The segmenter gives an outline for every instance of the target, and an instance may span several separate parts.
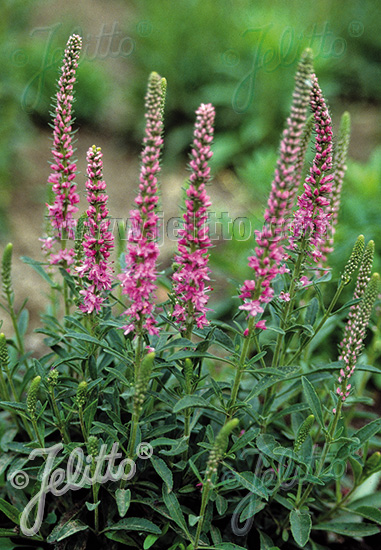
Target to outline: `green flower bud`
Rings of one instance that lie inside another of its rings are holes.
[[[54,368],[49,373],[47,380],[50,387],[53,388],[57,385],[58,381],[59,374],[58,370]]]
[[[143,358],[139,373],[135,385],[135,391],[134,395],[133,404],[135,414],[140,414],[145,398],[147,389],[150,379],[155,357],[155,352],[150,352]]]
[[[367,477],[371,475],[371,474],[378,470],[378,469],[381,465],[381,453],[377,451],[372,454],[367,460],[365,464],[364,470],[363,474]]]
[[[31,417],[34,418],[36,410],[37,396],[39,389],[41,381],[41,376],[37,376],[32,380],[27,396],[27,409]]]
[[[313,414],[310,414],[304,421],[301,425],[298,430],[297,436],[294,445],[294,452],[297,452],[307,438],[313,425],[315,418]]]
[[[89,455],[94,459],[98,456],[98,438],[95,436],[89,436],[87,444],[87,447]]]
[[[6,339],[5,335],[2,332],[0,335],[0,367],[1,369],[5,369],[8,367],[9,363],[9,358],[7,346]]]
[[[3,252],[2,263],[2,287],[5,295],[9,295],[12,291],[11,274],[12,259],[13,247],[12,243],[8,243]]]
[[[365,240],[363,235],[359,235],[356,241],[349,259],[347,263],[341,276],[341,278],[346,285],[350,282],[352,274],[357,268],[363,256],[365,244]]]
[[[78,386],[77,390],[76,399],[76,400],[78,407],[83,408],[86,402],[88,385],[86,381],[82,381]]]
[[[205,476],[206,478],[206,483],[211,483],[212,474],[217,473],[218,464],[222,459],[226,451],[228,444],[230,434],[239,423],[239,419],[232,419],[223,426],[216,437],[213,447],[210,452],[207,464],[206,472]]]

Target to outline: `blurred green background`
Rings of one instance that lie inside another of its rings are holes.
[[[84,172],[84,153],[95,137],[109,153],[109,176],[113,189],[128,214],[137,180],[137,164],[144,122],[143,109],[146,78],[153,69],[169,80],[165,122],[166,131],[163,176],[163,201],[176,202],[179,195],[174,189],[184,181],[188,146],[191,139],[194,113],[200,102],[212,102],[217,110],[213,166],[215,180],[211,190],[216,212],[229,212],[230,216],[248,216],[259,227],[271,183],[280,135],[289,109],[297,60],[305,46],[314,50],[316,73],[331,109],[336,131],[343,110],[350,110],[353,129],[335,253],[332,263],[337,274],[359,232],[376,240],[378,253],[377,266],[380,270],[381,220],[380,179],[381,173],[380,123],[381,119],[381,5],[378,0],[358,1],[333,0],[305,1],[196,0],[66,1],[32,0],[3,0],[0,33],[0,194],[0,226],[2,243],[12,239],[20,252],[38,256],[46,181],[48,176],[50,106],[63,49],[69,35],[75,31],[83,36],[84,48],[79,68],[75,107],[79,140],[78,151],[80,169]],[[217,283],[229,277],[239,282],[249,275],[247,256],[253,245],[252,239],[238,241],[234,239],[218,244],[225,249],[212,253],[212,265]],[[228,292],[215,290],[221,313],[231,308],[231,301],[222,297],[235,292],[233,281]],[[164,267],[170,263],[171,246]]]

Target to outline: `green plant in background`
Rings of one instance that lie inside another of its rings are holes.
[[[166,80],[151,72],[146,99],[147,111],[139,185],[121,274],[116,278],[107,253],[110,242],[100,148],[88,149],[88,206],[76,235],[71,217],[77,174],[70,147],[71,110],[81,38],[71,35],[65,53],[57,99],[51,184],[56,200],[50,208],[52,228],[73,230],[56,256],[49,254],[44,263],[25,258],[52,288],[55,315],[44,314],[42,328],[48,353],[38,358],[24,351],[25,320],[13,309],[12,244],[4,248],[2,266],[3,306],[13,321],[14,337],[0,336],[0,473],[0,537],[5,548],[21,546],[66,548],[154,548],[175,550],[277,548],[329,549],[330,540],[345,537],[346,542],[379,535],[381,494],[377,489],[381,471],[380,444],[381,419],[374,409],[362,406],[375,403],[360,374],[379,374],[374,346],[367,347],[366,332],[381,285],[373,266],[374,243],[361,234],[343,263],[334,250],[326,259],[327,246],[332,246],[330,225],[341,194],[337,183],[346,155],[334,164],[331,117],[317,79],[312,72],[310,50],[302,54],[291,111],[282,138],[263,227],[256,232],[256,246],[249,258],[250,278],[240,276],[240,302],[228,319],[206,319],[208,298],[210,242],[206,222],[210,201],[205,188],[210,176],[214,112],[211,104],[201,104],[197,112],[184,211],[172,283],[167,279],[168,299],[160,305],[153,300],[158,286],[158,188]],[[313,115],[314,159],[299,190],[302,160],[311,126],[307,113],[308,102]],[[343,316],[348,316],[339,355],[325,344],[331,339],[339,343]],[[339,305],[344,290],[355,287],[353,299]],[[116,287],[122,284],[122,300],[116,297]],[[375,337],[380,340],[378,320]]]

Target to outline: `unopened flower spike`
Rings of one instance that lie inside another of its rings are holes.
[[[48,255],[48,259],[51,264],[59,264],[67,268],[73,263],[74,249],[66,246],[68,240],[74,239],[75,220],[73,215],[78,209],[76,205],[79,201],[75,180],[77,167],[74,159],[72,121],[72,111],[74,96],[73,90],[76,79],[76,72],[83,38],[74,34],[69,39],[65,49],[61,70],[61,75],[58,81],[55,102],[55,108],[53,126],[53,145],[52,154],[55,160],[51,165],[52,172],[47,182],[51,184],[54,197],[54,204],[47,204],[48,214],[53,231],[42,239],[44,252]],[[53,246],[56,241],[60,244],[60,249],[57,253],[53,253]]]
[[[341,276],[341,278],[346,285],[350,282],[352,275],[357,269],[360,263],[363,256],[365,246],[365,242],[364,235],[359,235],[356,241],[349,259],[347,263]]]
[[[109,257],[114,245],[114,235],[109,231],[110,221],[107,217],[109,212],[107,206],[108,196],[106,192],[106,184],[103,178],[103,165],[101,148],[94,145],[87,151],[87,174],[88,178],[86,182],[87,196],[89,207],[86,213],[87,218],[83,223],[87,230],[83,241],[84,259],[81,264],[76,270],[81,278],[86,280],[85,288],[78,293],[84,297],[79,306],[82,312],[90,314],[94,311],[99,312],[105,300],[105,293],[111,289],[113,275]]]
[[[232,419],[225,424],[220,430],[218,434],[215,439],[213,447],[210,452],[208,459],[206,471],[205,475],[206,483],[211,483],[213,474],[217,472],[218,464],[222,459],[226,451],[228,445],[229,439],[231,433],[239,423],[239,419]]]
[[[86,402],[87,397],[88,385],[86,381],[81,381],[77,388],[76,399],[77,404],[79,408],[83,408]]]
[[[208,264],[209,257],[208,250],[212,245],[209,235],[209,228],[207,224],[208,210],[211,204],[210,199],[206,192],[206,186],[210,179],[210,171],[209,162],[212,156],[211,145],[213,139],[215,110],[211,104],[201,104],[196,113],[196,120],[191,153],[189,185],[186,190],[186,197],[185,201],[186,211],[183,216],[183,227],[179,230],[178,251],[174,259],[178,267],[172,276],[173,284],[173,294],[176,298],[173,316],[185,334],[190,337],[194,322],[199,329],[209,324],[206,317],[209,287],[210,271]]]
[[[300,163],[301,147],[306,148],[308,143],[307,136],[302,143],[306,123],[308,102],[310,98],[312,69],[312,51],[308,48],[303,54],[295,78],[295,87],[290,114],[281,140],[279,157],[277,164],[265,215],[265,224],[262,231],[255,231],[256,239],[256,247],[253,255],[248,258],[249,265],[254,271],[255,277],[250,280],[246,280],[240,290],[240,297],[245,302],[238,308],[246,311],[248,319],[255,318],[264,311],[263,305],[271,301],[274,295],[274,291],[271,285],[274,278],[279,274],[285,273],[287,269],[282,263],[286,259],[282,244],[287,235],[286,229],[288,225],[288,221],[298,189],[302,167]],[[265,320],[256,323],[255,328],[266,329]],[[249,337],[252,331],[247,330]]]
[[[37,397],[39,389],[41,382],[41,376],[36,376],[31,382],[27,396],[27,408],[28,412],[33,419],[35,418],[37,399]]]
[[[138,336],[146,332],[150,334],[157,334],[156,320],[153,316],[157,273],[157,261],[159,254],[159,249],[157,241],[159,229],[159,218],[156,212],[158,203],[158,175],[160,171],[160,157],[163,144],[163,111],[166,85],[164,80],[156,73],[151,73],[149,78],[145,104],[146,108],[146,127],[143,145],[142,161],[139,182],[139,193],[135,200],[136,208],[129,213],[132,225],[127,238],[127,250],[125,258],[126,265],[125,270],[119,277],[122,288],[122,293],[127,296],[130,303],[129,307],[124,313],[127,317],[127,323],[123,328],[126,334],[133,332]]]
[[[379,291],[380,285],[380,277],[378,273],[372,274],[372,276],[363,294],[363,298],[359,304],[356,304],[357,308],[354,313],[348,321],[343,342],[340,344],[341,350],[340,360],[343,360],[344,366],[340,371],[340,375],[338,379],[339,385],[337,389],[337,394],[344,402],[349,395],[351,387],[349,380],[354,372],[358,358],[362,351],[364,341],[366,334],[366,330],[369,322],[373,307]]]
[[[4,293],[5,297],[9,297],[13,294],[11,276],[13,247],[12,243],[8,243],[5,248],[3,253],[2,260],[2,273],[1,271],[2,279],[2,289]]]
[[[346,162],[350,137],[350,129],[351,125],[349,112],[345,112],[342,116],[340,125],[338,141],[334,155],[334,176],[332,182],[332,193],[331,200],[328,211],[331,215],[330,226],[330,233],[325,242],[321,243],[321,252],[322,254],[320,262],[322,267],[325,264],[327,257],[333,250],[334,236],[338,220],[340,205],[342,186],[346,170]]]
[[[294,452],[300,451],[299,450],[304,442],[307,438],[312,428],[315,418],[313,414],[310,414],[304,421],[299,428],[296,439],[294,445]]]
[[[139,370],[135,384],[135,390],[133,402],[134,410],[135,414],[139,416],[142,410],[142,408],[146,395],[147,389],[149,384],[154,363],[155,356],[155,352],[150,352],[143,358],[142,363]]]

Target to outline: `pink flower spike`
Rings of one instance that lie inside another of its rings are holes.
[[[90,314],[94,311],[99,312],[103,304],[105,291],[110,291],[112,282],[112,271],[109,261],[110,252],[114,246],[114,237],[109,230],[110,220],[106,219],[108,215],[107,203],[108,197],[105,193],[106,185],[103,179],[103,165],[101,149],[94,145],[87,151],[87,172],[88,178],[86,185],[89,207],[87,211],[87,220],[83,223],[87,230],[84,236],[83,246],[85,258],[81,265],[76,268],[80,277],[87,279],[86,289],[79,292],[84,298],[79,307],[82,312]]]
[[[310,103],[314,115],[316,136],[315,141],[315,147],[316,151],[314,161],[304,185],[304,192],[298,199],[298,207],[291,225],[291,234],[290,241],[292,249],[297,250],[302,240],[307,241],[307,255],[315,262],[319,264],[322,255],[321,245],[325,242],[330,225],[331,214],[329,209],[331,197],[333,175],[331,171],[332,167],[332,122],[318,83],[317,78],[313,74],[312,81],[311,99]]]
[[[214,107],[210,104],[201,104],[196,113],[196,118],[190,163],[191,173],[189,186],[186,192],[186,211],[183,217],[183,227],[179,231],[178,252],[174,260],[178,267],[172,277],[173,283],[173,292],[176,302],[173,313],[174,321],[180,325],[180,329],[184,331],[195,322],[198,328],[202,328],[208,324],[206,317],[209,286],[208,249],[212,245],[208,233],[207,221],[208,215],[208,208],[211,204],[210,199],[206,192],[206,185],[210,179],[210,169],[207,162],[213,155],[210,147],[213,137],[213,127],[215,114]]]
[[[42,247],[51,264],[59,263],[66,268],[72,263],[74,254],[71,249],[63,246],[66,240],[74,238],[75,220],[72,215],[78,210],[79,195],[76,190],[76,185],[74,181],[76,174],[76,164],[72,157],[74,153],[72,142],[72,119],[73,87],[76,80],[76,71],[83,39],[77,35],[71,35],[68,41],[64,54],[60,77],[57,84],[52,153],[54,161],[51,165],[52,172],[47,181],[52,184],[52,189],[55,199],[52,205],[47,204],[49,218],[51,227],[48,231],[48,235],[43,239],[47,244]],[[55,241],[61,241],[61,249],[66,252],[56,255],[52,255],[51,238]]]
[[[130,333],[141,334],[145,331],[151,334],[157,334],[156,320],[153,315],[157,273],[156,261],[159,255],[159,250],[157,242],[159,217],[156,213],[158,201],[158,182],[157,177],[160,170],[160,156],[163,144],[162,134],[163,128],[163,111],[166,87],[166,81],[154,72],[149,76],[148,88],[146,96],[146,126],[143,144],[142,161],[139,180],[139,193],[135,200],[137,208],[129,212],[132,225],[128,235],[126,257],[126,270],[119,276],[123,293],[131,303],[125,313],[129,322],[123,327],[125,335]]]
[[[255,328],[265,330],[267,329],[266,324],[266,320],[261,320],[256,323]]]

